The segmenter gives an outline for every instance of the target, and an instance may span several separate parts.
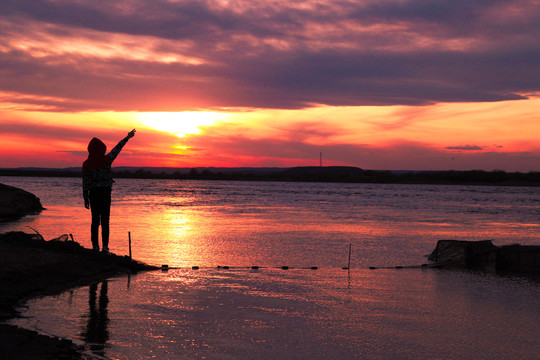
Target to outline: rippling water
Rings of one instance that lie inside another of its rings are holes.
[[[492,240],[497,245],[512,243],[539,244],[540,194],[536,187],[508,187],[199,181],[147,180],[116,180],[111,221],[111,248],[114,253],[127,254],[128,231],[133,239],[133,257],[152,264],[167,264],[180,269],[121,278],[30,303],[25,325],[84,342],[95,353],[118,359],[158,358],[265,359],[349,359],[354,358],[387,359],[539,358],[540,286],[525,279],[464,272],[411,269],[371,271],[366,266],[420,265],[439,239]],[[39,215],[0,225],[0,231],[36,229],[48,239],[71,232],[77,241],[89,247],[90,214],[83,206],[79,179],[1,177],[0,182],[26,189],[39,196],[47,210]],[[348,248],[352,244],[352,271],[341,270],[347,264]],[[217,269],[218,265],[232,266],[230,270]],[[294,268],[287,271],[279,269],[283,264]],[[251,265],[259,265],[261,270],[248,270]],[[319,270],[301,270],[314,265]],[[200,266],[201,270],[190,270],[193,265]]]
[[[498,245],[512,243],[533,244],[540,228],[540,193],[538,188],[458,186],[254,182],[147,180],[118,179],[114,187],[111,221],[111,250],[119,254],[128,254],[128,231],[133,239],[133,253],[136,258],[156,265],[185,266],[245,266],[254,265],[277,266],[342,266],[351,242],[355,252],[353,266],[420,264],[434,247],[437,240],[446,238],[470,240],[491,239]],[[70,232],[81,244],[90,247],[90,212],[83,207],[80,179],[0,177],[1,182],[21,187],[36,194],[47,209],[39,215],[27,217],[16,223],[0,225],[0,231],[34,228],[48,239]]]

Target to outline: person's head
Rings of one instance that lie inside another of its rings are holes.
[[[105,166],[108,158],[105,154],[107,149],[106,145],[99,139],[94,137],[88,144],[88,151],[89,153],[88,158],[83,164],[83,170],[99,169]]]
[[[100,157],[105,155],[107,147],[106,146],[101,140],[95,137],[89,142],[88,147],[89,156],[92,157]]]

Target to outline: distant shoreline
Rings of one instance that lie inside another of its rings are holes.
[[[530,172],[526,173],[516,172],[471,170],[461,171],[452,170],[440,171],[405,171],[365,170],[357,167],[335,166],[322,167],[263,168],[163,168],[141,167],[123,167],[113,168],[113,175],[117,178],[199,180],[269,181],[306,182],[360,183],[397,184],[468,185],[521,186],[540,186],[540,172]],[[39,168],[15,168],[11,169],[0,169],[0,176],[55,177],[80,177],[80,168],[53,169]]]

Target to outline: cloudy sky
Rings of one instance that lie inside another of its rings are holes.
[[[347,165],[370,169],[473,169],[540,172],[540,0],[323,0],[317,1],[213,0],[0,0],[0,167],[58,167],[79,166],[86,157],[86,145],[96,135],[111,148],[132,128],[139,130],[116,161],[115,165],[192,167],[199,166],[302,166],[319,164],[319,153],[323,152],[324,165]]]

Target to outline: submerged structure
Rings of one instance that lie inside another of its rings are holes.
[[[491,240],[475,241],[445,240],[439,240],[436,247],[433,252],[429,255],[428,259],[440,267],[474,269],[498,272],[509,272],[534,275],[540,275],[540,246],[535,246],[531,245],[527,246],[517,244],[500,246],[495,246]]]

